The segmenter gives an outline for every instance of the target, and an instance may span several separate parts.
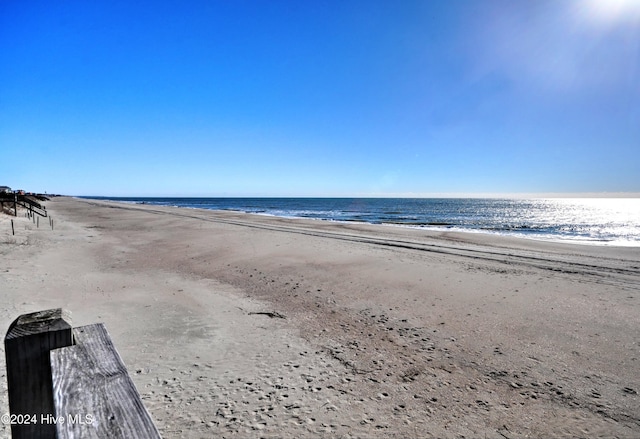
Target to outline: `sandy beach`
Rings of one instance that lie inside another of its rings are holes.
[[[515,438],[522,437],[640,437],[640,248],[563,244],[470,233],[434,232],[408,228],[289,219],[237,213],[128,204],[59,197],[45,203],[55,222],[52,230],[47,219],[40,219],[40,227],[23,217],[0,216],[1,293],[0,321],[4,330],[22,313],[61,307],[72,312],[74,326],[104,322],[163,438],[258,437],[396,437],[400,438],[457,437]],[[8,413],[4,353],[0,370],[0,412]],[[2,425],[1,437],[9,437],[9,426]],[[15,219],[15,236],[11,234],[10,219]]]

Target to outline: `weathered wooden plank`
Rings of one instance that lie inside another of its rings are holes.
[[[76,345],[51,352],[51,365],[53,385],[54,403],[56,408],[57,432],[59,439],[85,438],[121,438],[134,439],[161,438],[149,414],[144,406],[120,356],[116,350],[104,325],[96,324],[73,329]]]
[[[10,411],[15,421],[11,426],[13,439],[22,438],[55,438],[55,426],[41,421],[55,413],[53,404],[51,370],[49,356],[51,350],[73,344],[70,313],[61,309],[54,309],[19,316],[10,326],[5,339],[5,350],[7,370],[7,379]]]

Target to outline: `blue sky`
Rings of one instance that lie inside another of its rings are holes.
[[[4,0],[0,6],[0,184],[34,191],[80,195],[161,196],[403,196],[568,193],[640,193],[640,0],[561,0],[279,1],[275,0],[179,1],[36,1]]]

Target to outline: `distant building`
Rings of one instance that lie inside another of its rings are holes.
[[[6,186],[0,186],[0,193],[11,193],[12,191],[10,187]]]

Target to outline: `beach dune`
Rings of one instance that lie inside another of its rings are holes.
[[[59,306],[72,312],[74,326],[104,322],[163,438],[244,437],[638,437],[640,433],[640,248],[562,244],[471,233],[437,232],[396,227],[279,218],[238,213],[129,204],[60,197],[46,203],[56,228],[15,217],[16,235],[12,235],[7,216],[0,220],[0,290],[3,296],[0,318],[5,330],[18,315]],[[8,413],[4,358],[2,354],[0,410]],[[2,424],[4,437],[10,428]]]

